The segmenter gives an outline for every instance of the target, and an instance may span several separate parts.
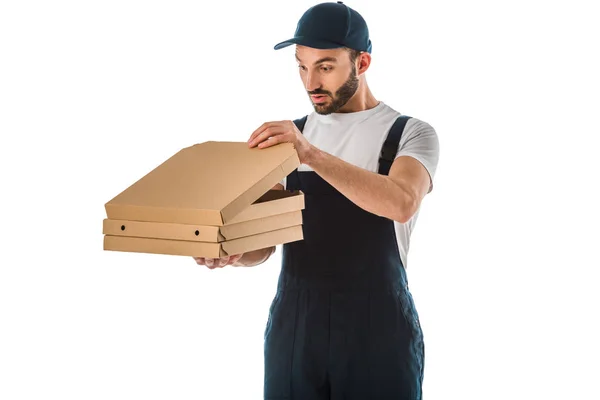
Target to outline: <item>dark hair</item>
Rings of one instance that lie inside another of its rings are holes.
[[[354,63],[358,57],[362,52],[362,51],[346,48],[347,52],[348,51],[351,63]]]

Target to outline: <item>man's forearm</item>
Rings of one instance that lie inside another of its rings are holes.
[[[374,214],[392,219],[401,222],[406,222],[412,214],[414,208],[413,199],[406,191],[387,176],[372,172],[354,165],[316,148],[312,156],[306,163],[310,167],[325,180],[358,206]]]
[[[232,264],[234,266],[250,267],[255,266],[261,264],[267,260],[271,256],[275,250],[275,247],[266,248],[257,250],[245,253],[242,256],[238,261]]]

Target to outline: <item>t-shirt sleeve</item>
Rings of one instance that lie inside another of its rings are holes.
[[[431,181],[428,193],[432,191],[434,181],[439,159],[439,141],[438,136],[435,130],[430,124],[415,118],[411,118],[407,123],[400,142],[396,157],[405,156],[410,156],[416,159],[425,167],[429,174]]]
[[[286,187],[286,183],[287,177],[285,177],[278,183],[281,183],[283,186],[285,190]]]

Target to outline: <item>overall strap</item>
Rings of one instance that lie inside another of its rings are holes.
[[[412,117],[403,115],[398,117],[390,129],[387,137],[382,147],[379,160],[379,173],[387,176],[397,153],[401,137],[407,121]]]
[[[305,115],[304,117],[297,119],[293,121],[301,133],[303,132],[304,126],[306,122],[307,118],[308,115]]]

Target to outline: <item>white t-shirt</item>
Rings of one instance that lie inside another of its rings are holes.
[[[309,114],[303,130],[303,134],[309,142],[319,149],[350,163],[376,173],[379,168],[379,158],[382,146],[392,125],[401,114],[380,100],[378,105],[372,109],[351,113],[335,113],[327,115],[322,115],[315,112]],[[408,120],[402,135],[396,157],[403,156],[410,156],[422,163],[429,173],[433,182],[439,158],[439,142],[435,130],[427,123],[414,117]],[[404,224],[394,221],[400,255],[404,266],[407,267],[407,255],[410,243],[410,237],[418,216],[418,210],[413,217]],[[305,164],[301,164],[298,168],[299,172],[313,170]],[[286,188],[286,177],[281,182]],[[433,183],[428,191],[433,190]]]

